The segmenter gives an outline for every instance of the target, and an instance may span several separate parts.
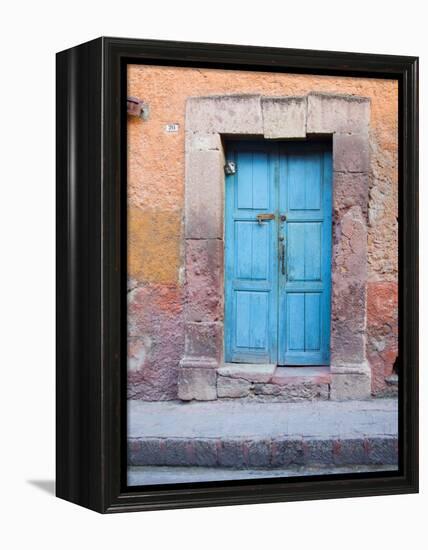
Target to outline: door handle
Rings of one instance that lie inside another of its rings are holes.
[[[281,271],[282,275],[285,275],[285,244],[286,243],[282,242],[280,244],[280,257]]]
[[[258,223],[259,224],[260,224],[264,221],[275,219],[275,214],[271,213],[273,214],[259,214],[256,216]]]

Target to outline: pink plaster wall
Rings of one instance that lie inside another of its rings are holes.
[[[385,391],[385,377],[391,373],[397,353],[397,166],[398,85],[397,81],[271,73],[233,72],[218,70],[131,65],[128,69],[128,95],[139,97],[149,104],[150,112],[148,121],[128,116],[128,231],[129,253],[128,263],[129,283],[129,397],[153,400],[175,399],[177,395],[177,368],[184,349],[183,311],[184,289],[184,257],[183,224],[185,155],[184,150],[185,103],[188,96],[239,93],[259,93],[265,95],[303,95],[313,91],[354,94],[371,98],[369,196],[368,217],[367,355],[372,369],[372,387],[374,394]],[[179,133],[166,133],[165,124],[179,123]]]

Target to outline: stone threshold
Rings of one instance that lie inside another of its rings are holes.
[[[255,364],[227,363],[217,368],[217,398],[253,398],[261,400],[274,399],[285,401],[314,400],[319,399],[328,401],[330,394],[331,374],[330,367],[326,366],[293,367],[279,366],[272,364]]]
[[[217,369],[217,374],[234,378],[242,378],[254,382],[270,382],[280,384],[303,382],[310,381],[322,383],[331,383],[331,371],[329,366],[301,366],[297,367],[283,366],[279,366],[275,364],[258,364],[236,363],[225,363]]]

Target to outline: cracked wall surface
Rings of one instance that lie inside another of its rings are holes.
[[[346,223],[333,228],[333,242],[337,231],[358,231],[359,218],[352,209],[354,204],[361,201],[361,194],[369,192],[366,211],[368,256],[367,261],[367,313],[365,333],[367,356],[372,372],[372,391],[381,394],[385,389],[385,379],[391,372],[397,353],[397,82],[384,80],[247,72],[131,65],[128,69],[128,95],[139,97],[150,105],[150,118],[144,122],[136,118],[128,118],[128,193],[129,219],[128,232],[129,254],[128,262],[129,282],[129,397],[150,400],[176,399],[178,366],[186,345],[183,316],[185,297],[185,245],[184,224],[185,139],[191,140],[195,152],[210,151],[203,160],[201,170],[208,169],[211,162],[221,162],[219,143],[215,134],[185,135],[185,103],[190,96],[234,94],[249,94],[268,96],[288,96],[285,101],[313,92],[364,96],[371,99],[368,179],[367,186],[361,186],[361,178],[353,175],[352,170],[335,179],[335,193],[340,194],[340,216]],[[204,284],[220,285],[222,274],[221,260],[211,266],[209,258],[213,257],[196,238],[188,257],[194,258],[190,276]],[[216,324],[223,305],[208,295],[202,297],[206,304],[201,304],[199,294],[191,300],[196,331],[212,330],[211,341],[217,342]],[[265,117],[271,117],[270,137],[284,133],[284,128],[275,126],[277,104],[265,104]],[[204,226],[216,229],[207,210],[199,214]],[[179,123],[178,133],[166,133],[165,126],[170,123]],[[287,126],[299,124],[299,111],[297,107]],[[360,246],[357,239],[352,243],[343,242],[342,246]],[[348,305],[359,298],[357,287]],[[208,353],[214,355],[219,351],[216,343]],[[198,319],[202,311],[208,313],[208,319]],[[214,192],[209,202],[221,200]],[[313,127],[319,122],[326,123],[312,118]],[[343,266],[357,271],[359,266]],[[240,123],[245,125],[245,117],[240,116]],[[201,333],[201,341],[206,341],[206,335]],[[198,341],[197,334],[191,345]]]

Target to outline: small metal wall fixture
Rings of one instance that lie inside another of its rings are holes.
[[[236,171],[237,167],[235,162],[233,161],[229,161],[225,164],[224,168],[225,174],[228,175],[232,175],[236,173]]]
[[[127,97],[127,114],[132,116],[136,116],[140,118],[145,121],[148,119],[149,113],[149,105],[139,98],[130,96],[131,97]]]

